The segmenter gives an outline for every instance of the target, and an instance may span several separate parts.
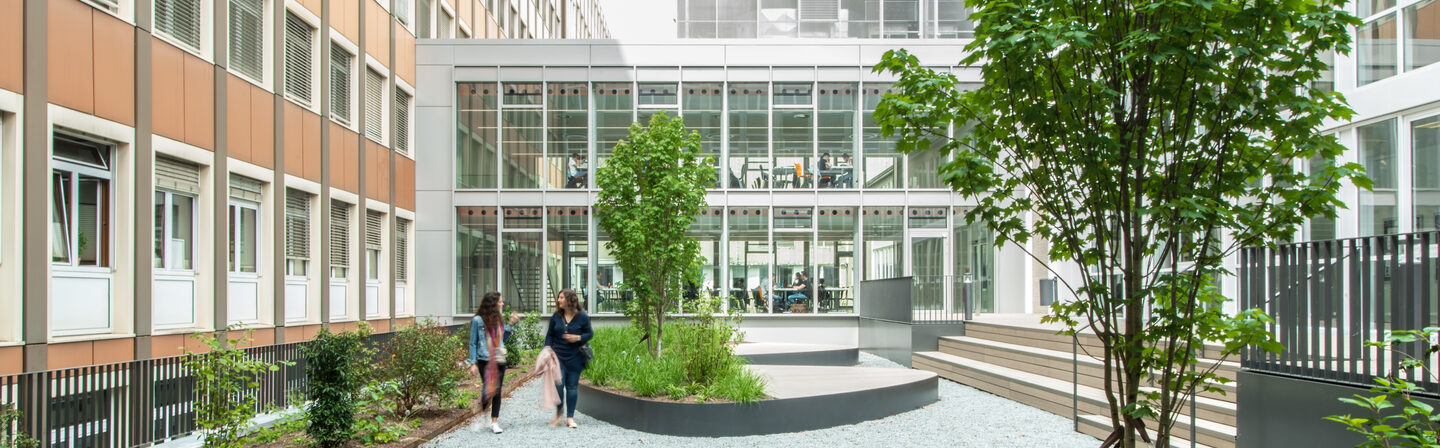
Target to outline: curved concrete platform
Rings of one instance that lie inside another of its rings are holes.
[[[859,348],[837,345],[757,342],[759,343],[744,343],[735,346],[734,353],[747,359],[751,365],[796,365],[819,366],[852,366],[858,363]]]
[[[582,384],[578,409],[585,414],[620,427],[656,434],[711,437],[761,435],[820,429],[877,419],[923,407],[938,400],[938,376],[932,372],[908,369],[808,366],[753,365],[747,367],[765,376],[768,380],[766,391],[774,399],[751,403],[677,403],[624,396]]]

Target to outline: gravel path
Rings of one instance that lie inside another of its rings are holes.
[[[531,382],[515,392],[513,398],[504,401],[500,421],[504,434],[493,434],[488,427],[488,413],[427,445],[437,447],[505,446],[566,447],[664,446],[668,447],[833,446],[1016,447],[1060,447],[1091,448],[1100,444],[1096,438],[1073,432],[1071,420],[941,378],[939,382],[939,401],[929,406],[902,414],[852,425],[805,432],[759,436],[714,438],[662,436],[621,428],[593,419],[577,411],[576,416],[580,429],[554,428],[546,426],[553,412],[537,408],[540,398],[539,382]],[[859,367],[904,368],[877,356],[861,352]]]

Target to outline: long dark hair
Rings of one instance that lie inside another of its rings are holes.
[[[501,320],[499,309],[499,303],[501,299],[501,294],[497,291],[490,291],[485,293],[475,315],[482,318],[487,330],[497,328]]]
[[[571,289],[562,289],[559,294],[562,299],[562,305],[556,309],[555,313],[563,313],[567,309],[576,309],[577,315],[580,310],[579,300],[577,294]]]

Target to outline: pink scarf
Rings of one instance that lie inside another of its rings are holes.
[[[546,345],[537,356],[533,370],[533,375],[542,375],[544,384],[558,386],[562,380],[558,359],[550,347]],[[541,387],[542,393],[541,409],[552,409],[562,403],[558,390],[554,387]]]
[[[483,403],[489,404],[498,391],[499,375],[498,363],[495,362],[494,355],[499,342],[499,338],[493,328],[487,328],[487,332],[490,336],[487,341],[488,348],[490,356],[490,362],[487,363],[483,373],[484,395]]]

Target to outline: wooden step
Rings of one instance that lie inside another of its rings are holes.
[[[1109,417],[1098,415],[1080,415],[1078,428],[1079,432],[1095,437],[1103,441],[1109,436],[1113,429]],[[1187,430],[1184,434],[1172,433],[1172,440],[1170,444],[1171,448],[1192,448],[1191,444],[1187,438],[1189,434]],[[1197,448],[1212,448],[1207,445],[1197,443],[1192,446]]]
[[[1078,413],[1083,414],[1110,414],[1103,390],[1086,386],[1075,387],[1068,381],[940,352],[916,352],[912,358],[914,368],[936,372],[944,378],[974,387],[981,390],[1062,416],[1071,417],[1073,390],[1078,393]],[[1235,427],[1200,418],[1196,425],[1199,442],[1216,448],[1229,448],[1234,446]],[[1205,412],[1234,415],[1233,404],[1206,399],[1203,403],[1197,400],[1197,408],[1204,408]],[[1176,423],[1175,432],[1188,434],[1190,420],[1187,416]]]
[[[1020,325],[967,321],[965,325],[966,336],[981,338],[1032,346],[1052,350],[1070,352],[1072,348],[1072,337],[1061,333],[1054,329]],[[1102,345],[1098,337],[1087,328],[1075,336],[1081,346],[1088,347],[1092,353],[1100,353]],[[1220,359],[1224,348],[1221,344],[1206,343],[1200,357],[1207,359]]]
[[[1081,353],[1077,360],[1071,351],[1059,351],[966,336],[959,337],[947,336],[939,339],[939,348],[941,352],[1042,375],[1067,382],[1072,380],[1077,372],[1072,372],[1072,367],[1078,367],[1078,377],[1081,385],[1099,389],[1103,387],[1103,362]],[[1200,391],[1198,395],[1204,399],[1234,402],[1236,395],[1234,380],[1239,366],[1234,363],[1221,363],[1217,373],[1231,381],[1227,384],[1215,384],[1225,393]],[[1234,420],[1232,415],[1228,420]],[[1226,422],[1233,425],[1233,421]]]

